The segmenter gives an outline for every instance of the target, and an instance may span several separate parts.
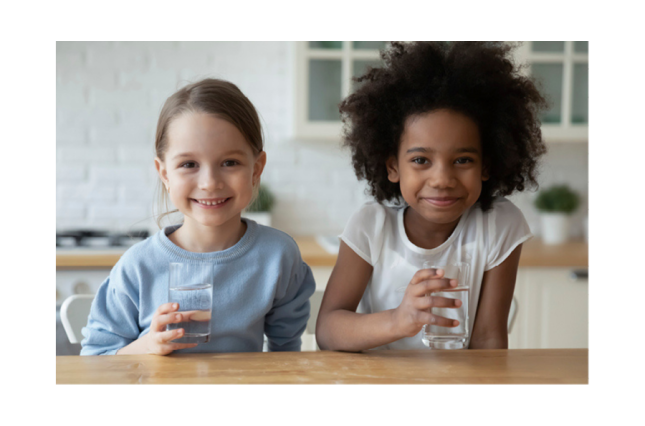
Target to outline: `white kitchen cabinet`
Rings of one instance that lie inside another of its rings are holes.
[[[386,42],[334,41],[329,42],[313,41],[291,42],[294,68],[294,102],[296,114],[294,118],[294,133],[296,138],[339,140],[342,130],[338,104],[354,90],[355,86],[351,79],[364,73],[368,66],[382,66],[379,50],[386,46]],[[542,115],[542,134],[546,142],[577,142],[586,143],[588,139],[588,41],[523,41],[514,52],[515,63],[530,65],[521,71],[526,75],[532,75],[541,81],[543,92],[551,103],[551,108]]]
[[[588,142],[588,41],[524,41],[514,52],[516,62],[530,65],[523,70],[523,74],[533,76],[541,85],[542,93],[551,104],[550,108],[544,112],[541,118],[542,124],[541,128],[544,140],[548,142]]]
[[[517,316],[511,333],[509,337],[509,349],[548,348],[588,348],[588,279],[571,279],[572,268],[519,268],[515,292],[518,304]]]

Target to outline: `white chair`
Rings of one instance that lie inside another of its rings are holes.
[[[86,325],[90,311],[91,305],[95,295],[91,294],[79,294],[77,295],[73,295],[64,300],[61,306],[60,313],[62,325],[69,340],[72,344],[80,343],[83,337],[80,330]]]

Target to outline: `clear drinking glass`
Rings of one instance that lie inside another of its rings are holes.
[[[460,307],[443,308],[431,307],[431,312],[436,315],[459,321],[459,325],[455,327],[445,327],[434,325],[424,325],[422,332],[422,340],[424,344],[430,348],[437,349],[465,349],[469,334],[468,322],[469,318],[468,312],[469,308],[469,283],[468,278],[469,268],[467,263],[458,263],[442,265],[438,265],[431,262],[424,262],[423,268],[443,269],[445,272],[444,277],[448,279],[456,279],[458,283],[457,287],[442,291],[431,293],[434,296],[457,299],[463,303]]]
[[[212,311],[213,272],[213,266],[209,264],[170,263],[168,303],[179,303],[178,312],[188,317],[186,321],[167,325],[167,330],[184,328],[184,335],[180,338],[172,341],[176,343],[208,343],[211,329],[210,322]]]

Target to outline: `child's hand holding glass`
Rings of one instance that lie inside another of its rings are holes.
[[[456,279],[444,279],[444,269],[420,269],[413,277],[408,286],[404,288],[405,294],[401,303],[393,312],[393,325],[400,335],[412,337],[419,333],[424,325],[429,324],[445,327],[456,327],[460,322],[430,313],[431,307],[454,308],[461,306],[461,300],[429,295],[432,293],[446,289],[457,287],[458,283]]]
[[[189,319],[184,318],[185,313],[181,313],[177,312],[180,306],[176,303],[167,303],[161,305],[157,310],[153,316],[150,328],[150,332],[142,338],[146,338],[147,354],[166,355],[176,350],[195,347],[198,343],[174,343],[173,340],[180,338],[184,335],[185,330],[183,328],[166,330],[167,325],[184,322]]]

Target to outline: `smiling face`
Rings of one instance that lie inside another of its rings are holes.
[[[429,222],[437,224],[452,224],[459,220],[462,214],[478,200],[482,187],[482,181],[489,179],[483,169],[481,141],[478,128],[474,121],[462,114],[450,110],[442,109],[407,118],[400,142],[397,158],[392,157],[387,161],[388,179],[392,182],[399,182],[402,195],[413,211]]]
[[[241,212],[251,201],[254,185],[258,184],[266,159],[265,153],[254,154],[253,150],[236,126],[212,114],[196,112],[186,112],[174,119],[168,127],[168,147],[163,159],[156,158],[155,163],[161,179],[168,190],[171,201],[184,215],[184,224],[192,227],[197,224],[210,227],[225,225],[231,221],[239,221]]]

